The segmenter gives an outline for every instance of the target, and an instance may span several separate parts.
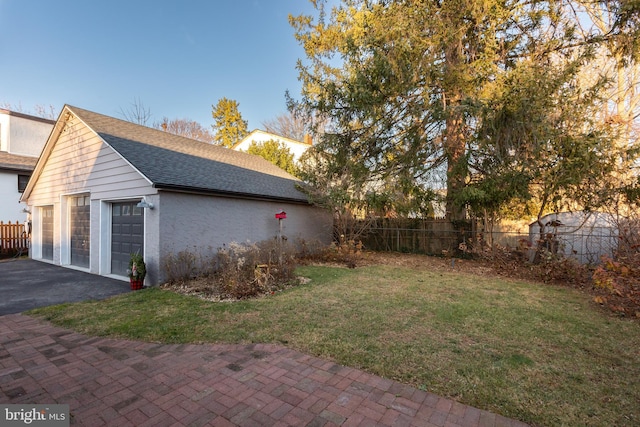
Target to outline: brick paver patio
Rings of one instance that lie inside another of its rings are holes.
[[[276,345],[265,344],[243,345],[165,345],[85,336],[24,315],[0,315],[0,403],[57,403],[70,405],[71,425],[156,426],[437,426],[526,426],[520,422],[468,406],[401,384]]]

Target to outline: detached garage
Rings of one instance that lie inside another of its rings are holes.
[[[280,229],[274,213],[287,211],[283,232],[291,241],[297,238],[329,244],[332,220],[330,213],[309,204],[305,195],[297,189],[298,180],[260,157],[189,139],[67,105],[63,109],[37,163],[35,170],[21,198],[32,214],[32,258],[97,274],[125,279],[129,256],[136,252],[143,254],[147,267],[146,285],[155,285],[163,282],[162,260],[170,254],[184,250],[208,252],[231,242],[259,241],[274,238]]]

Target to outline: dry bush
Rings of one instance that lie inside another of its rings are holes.
[[[364,248],[361,241],[348,240],[341,236],[339,242],[333,242],[328,246],[317,243],[302,242],[301,250],[298,255],[299,260],[303,262],[334,263],[343,264],[350,268],[354,268],[359,265],[363,258],[364,254]]]
[[[519,246],[514,248],[495,245],[482,251],[477,252],[473,254],[500,274],[512,277],[564,285],[569,285],[580,288],[589,287],[591,283],[591,272],[588,267],[581,264],[576,260],[552,253],[546,250],[539,250],[539,262],[533,263],[529,262],[530,253],[528,245],[524,242],[519,242]]]
[[[616,261],[610,258],[603,257],[603,264],[595,270],[593,276],[595,285],[601,289],[606,290],[608,294],[597,296],[595,300],[616,312],[632,315],[636,317],[640,317],[640,253],[635,256],[626,258],[625,260]]]
[[[566,285],[571,285],[575,287],[586,287],[590,286],[591,280],[591,271],[587,266],[580,264],[576,259],[559,256],[547,256],[538,263],[531,266],[531,270],[535,279],[548,283],[552,283]]]
[[[206,274],[211,264],[211,256],[203,255],[201,251],[195,251],[184,250],[179,252],[170,254],[163,259],[162,263],[162,267],[164,271],[167,282],[174,283],[187,281],[199,276]]]
[[[284,241],[280,244],[276,239],[254,243],[239,243],[233,242],[218,249],[212,257],[203,257],[189,251],[182,251],[167,258],[164,263],[169,281],[164,287],[186,294],[196,294],[211,299],[244,299],[275,291],[295,283],[294,271],[296,264],[295,247]]]
[[[216,267],[213,274],[219,283],[223,293],[234,299],[242,299],[277,290],[289,284],[294,280],[295,258],[295,252],[294,247],[285,241],[280,243],[276,240],[269,240],[256,243],[246,243],[242,244],[232,243],[218,250]]]
[[[315,262],[321,259],[327,247],[327,245],[323,243],[318,240],[297,239],[295,243],[297,250],[296,257],[298,261],[302,263]]]

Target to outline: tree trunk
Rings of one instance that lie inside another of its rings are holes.
[[[467,171],[465,156],[466,143],[465,136],[465,122],[461,105],[464,95],[462,87],[463,82],[462,78],[464,63],[462,36],[457,36],[457,39],[450,40],[445,49],[445,73],[443,85],[443,105],[445,117],[444,150],[447,162],[447,180],[446,217],[455,224],[466,219],[465,206],[456,202],[456,195],[464,188]]]
[[[465,151],[466,145],[463,128],[464,124],[460,113],[454,112],[450,114],[446,121],[446,126],[445,147],[447,163],[447,182],[446,211],[447,219],[453,222],[462,221],[466,219],[466,211],[464,205],[456,201],[456,197],[464,188],[465,184],[466,172]],[[454,110],[457,106],[452,107]]]

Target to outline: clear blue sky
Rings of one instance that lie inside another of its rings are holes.
[[[152,112],[151,121],[160,121],[163,117],[195,120],[205,126],[212,125],[211,106],[223,97],[239,101],[239,109],[251,130],[262,127],[260,123],[286,112],[284,93],[287,89],[297,98],[301,90],[295,62],[305,54],[296,41],[288,21],[288,14],[312,13],[313,8],[306,0],[0,0],[0,104],[21,105],[25,112],[34,112],[35,105],[52,106],[59,111],[65,103],[120,118],[121,110],[129,108],[137,98]]]

